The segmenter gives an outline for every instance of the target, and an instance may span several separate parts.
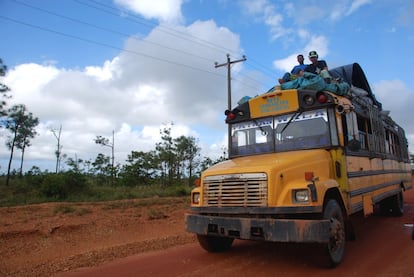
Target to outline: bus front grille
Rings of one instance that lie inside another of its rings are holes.
[[[203,195],[203,206],[220,207],[262,207],[267,206],[267,177],[265,173],[251,173],[247,174],[224,175],[216,176],[209,176],[204,178]]]

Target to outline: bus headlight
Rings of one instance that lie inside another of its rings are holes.
[[[293,198],[295,202],[309,202],[309,191],[306,189],[303,189],[299,190],[294,190],[293,193]]]
[[[192,195],[192,204],[197,205],[200,203],[200,193],[198,192],[193,192]]]

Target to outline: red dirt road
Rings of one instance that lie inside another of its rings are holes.
[[[356,234],[356,240],[347,243],[345,257],[343,263],[334,269],[325,269],[320,260],[320,249],[314,245],[289,244],[237,241],[232,249],[225,253],[214,254],[208,253],[201,249],[197,243],[190,243],[161,250],[143,253],[112,261],[98,267],[78,269],[58,276],[203,276],[305,276],[370,276],[414,276],[414,242],[411,238],[412,227],[414,216],[414,189],[405,192],[405,214],[401,217],[372,216],[364,219],[362,215],[354,216],[353,221]]]

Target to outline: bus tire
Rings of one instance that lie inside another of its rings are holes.
[[[401,190],[399,193],[383,200],[380,203],[380,210],[382,215],[401,216],[404,214],[404,206],[403,193]]]
[[[224,252],[230,249],[234,240],[233,238],[221,237],[197,234],[197,239],[201,247],[205,250],[209,252]]]
[[[346,240],[345,227],[343,212],[338,202],[334,199],[330,199],[327,203],[324,209],[323,216],[324,219],[329,219],[331,223],[331,236],[329,242],[324,246],[325,254],[327,257],[327,263],[328,267],[335,267],[340,264],[343,258],[345,250],[345,244]]]
[[[396,216],[402,216],[404,213],[404,204],[403,193],[401,190],[398,194],[391,197],[390,201],[390,205],[391,215]]]

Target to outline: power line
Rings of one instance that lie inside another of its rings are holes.
[[[233,54],[238,54],[232,50],[203,39],[190,34],[184,33],[174,29],[168,27],[164,25],[157,25],[153,23],[148,23],[147,21],[143,20],[139,17],[127,11],[122,12],[130,17],[123,17],[123,19],[131,21],[140,24],[148,26],[152,28],[157,27],[163,32],[174,36],[178,36],[183,39],[197,44],[218,50],[227,52],[231,52]],[[99,1],[89,0],[92,2],[107,9],[107,10],[101,8],[93,5],[88,4],[80,0],[73,0],[82,5],[99,10],[117,17],[120,17],[119,13],[114,13],[108,10],[113,10],[118,11],[118,10],[111,6],[98,2]]]
[[[217,74],[211,71],[185,64],[180,63],[173,61],[164,59],[143,53],[122,48],[105,43],[99,42],[94,40],[88,39],[73,35],[54,30],[36,25],[30,23],[24,22],[7,17],[0,15],[0,18],[19,24],[34,28],[59,35],[67,37],[85,42],[113,49],[126,52],[132,54],[142,56],[156,60],[180,66],[185,67],[218,76],[223,77],[223,75]]]
[[[163,25],[157,25],[153,23],[149,23],[145,21],[133,14],[129,12],[125,11],[124,13],[133,18],[123,17],[123,19],[129,20],[135,23],[141,24],[152,27],[156,27],[160,28],[162,32],[175,36],[180,35],[182,39],[196,43],[200,45],[205,46],[219,50],[226,51],[222,53],[229,53],[234,55],[238,55],[240,54],[233,51],[233,50],[211,42],[198,37],[169,28]],[[121,16],[118,14],[107,10],[116,10],[118,10],[113,7],[99,2],[95,0],[91,0],[89,1],[107,9],[106,11],[105,9],[92,5],[88,4],[80,0],[73,0],[82,5],[90,7],[112,15],[117,17]],[[253,65],[247,61],[247,65],[248,64],[256,68],[260,67],[261,69],[266,71],[271,74],[262,73],[272,78],[273,78],[274,71],[270,69],[251,58],[248,59],[257,65]]]
[[[95,28],[96,29],[104,31],[110,33],[119,35],[126,38],[131,38],[138,41],[143,43],[155,45],[161,47],[188,55],[201,59],[211,62],[212,62],[212,60],[195,54],[178,49],[147,40],[138,39],[130,34],[128,34],[111,29],[103,27],[71,17],[46,10],[46,9],[41,8],[16,0],[11,0],[18,4],[23,5],[29,8],[33,9],[61,18],[77,23]]]
[[[212,74],[223,77],[223,76],[201,68],[165,59],[140,52],[128,50],[105,43],[94,40],[83,38],[78,36],[65,33],[48,28],[43,27],[3,16],[0,16],[1,18],[33,28],[35,28],[63,36],[82,41],[125,52],[146,57],[149,58],[168,63]],[[106,28],[71,17],[53,12],[16,0],[11,0],[16,3],[27,7],[33,9],[61,18],[80,24],[88,26],[125,37],[130,37],[132,35]],[[136,37],[132,37],[134,39],[143,43],[149,43],[167,49],[208,61],[213,61],[210,59],[178,49],[170,47],[157,43],[146,40],[137,39]],[[165,32],[178,38],[194,42],[194,41],[186,37],[183,37],[184,33],[165,27],[165,29],[170,30],[181,35],[181,37],[177,37],[172,32]],[[248,79],[260,85],[265,85],[260,81],[255,79],[244,73],[239,73],[246,79]],[[226,48],[218,46],[209,42],[190,35],[191,37],[219,48],[226,49]],[[239,82],[246,86],[257,90],[257,87],[254,87],[242,81]],[[100,3],[96,3],[113,10],[114,8],[108,6]],[[83,5],[91,6],[77,0],[73,0]],[[200,45],[204,46],[211,47],[200,42],[195,42]],[[120,16],[111,12],[109,13],[116,16]],[[100,7],[96,9],[102,10]],[[138,21],[134,20],[132,21],[136,22]],[[157,25],[153,24],[151,25],[155,26]],[[97,8],[92,6],[90,7]],[[145,23],[146,25],[150,24]]]

